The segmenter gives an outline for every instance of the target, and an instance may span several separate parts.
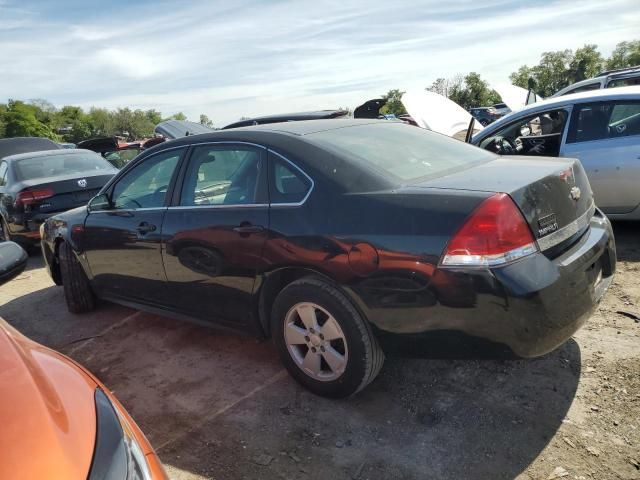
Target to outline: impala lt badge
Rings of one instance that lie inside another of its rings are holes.
[[[78,186],[83,187],[81,188],[86,188],[87,186],[87,180],[85,179],[81,179],[77,181]]]
[[[559,228],[557,221],[556,215],[552,213],[552,214],[547,215],[538,219],[538,236],[541,237],[554,232]]]
[[[575,201],[577,201],[579,200],[581,196],[581,192],[580,188],[576,186],[576,187],[571,188],[570,193],[570,198]]]

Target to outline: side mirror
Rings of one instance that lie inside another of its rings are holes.
[[[28,259],[28,256],[24,249],[14,242],[9,241],[0,243],[0,285],[1,285],[11,280],[23,272],[26,267]]]
[[[111,200],[105,192],[104,194],[100,194],[92,198],[88,203],[87,208],[88,212],[108,210],[112,208],[112,204]]]

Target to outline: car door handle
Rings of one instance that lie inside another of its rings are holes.
[[[263,231],[264,231],[264,227],[257,225],[253,225],[246,223],[244,223],[239,226],[233,228],[234,231],[242,234],[259,233]]]
[[[156,230],[156,226],[147,222],[142,222],[138,225],[137,230],[140,234],[144,234],[155,231]]]

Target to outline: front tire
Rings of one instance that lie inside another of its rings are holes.
[[[350,396],[363,389],[377,376],[384,362],[384,355],[370,327],[343,293],[328,283],[315,278],[304,278],[290,284],[280,292],[273,305],[271,323],[273,339],[283,362],[290,374],[301,384],[314,393],[325,397],[338,398]]]
[[[71,247],[66,241],[59,245],[59,255],[60,269],[65,297],[66,302],[68,309],[71,313],[83,313],[91,311],[95,309],[95,297],[91,288],[87,277]]]

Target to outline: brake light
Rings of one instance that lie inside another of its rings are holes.
[[[447,266],[493,266],[507,263],[538,251],[537,245],[530,229],[523,216],[509,195],[502,193],[492,196],[481,203],[450,241],[440,264]]]
[[[47,198],[54,196],[54,191],[50,188],[42,188],[44,189],[30,190],[24,190],[20,192],[16,195],[15,205],[18,206],[22,205],[23,206],[35,204]]]

